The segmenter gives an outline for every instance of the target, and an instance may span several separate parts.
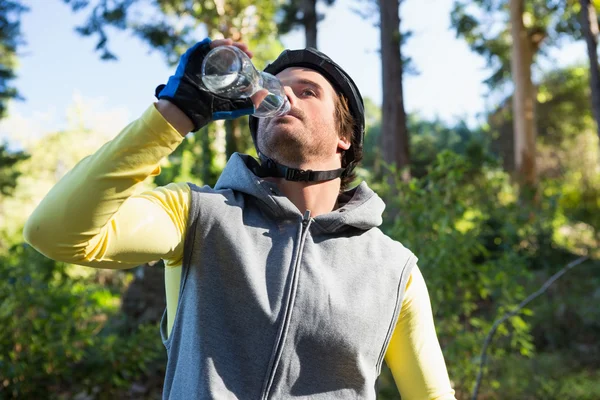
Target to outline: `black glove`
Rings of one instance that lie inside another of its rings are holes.
[[[158,99],[167,99],[183,111],[192,121],[194,125],[193,133],[215,119],[233,119],[243,115],[251,114],[255,111],[252,99],[231,99],[211,93],[202,82],[201,69],[204,58],[211,49],[210,44],[212,39],[206,38],[189,49],[182,55],[175,74],[169,78],[167,84],[160,85],[156,88],[155,95]]]

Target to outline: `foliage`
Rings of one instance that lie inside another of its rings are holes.
[[[585,131],[593,128],[593,119],[590,104],[589,68],[582,66],[571,66],[547,72],[542,78],[538,87],[536,110],[537,116],[538,135],[543,143],[557,146],[561,146],[565,140],[572,140]]]
[[[36,206],[56,182],[82,159],[96,150],[112,136],[80,127],[73,127],[72,129],[48,134],[33,142],[25,144],[25,150],[28,155],[28,159],[22,159],[24,155],[15,154],[11,156],[14,162],[15,157],[23,160],[13,164],[9,170],[0,170],[18,178],[13,182],[15,186],[9,195],[0,195],[0,212],[3,216],[0,220],[0,253],[6,252],[9,247],[22,241],[22,228],[27,218]]]
[[[109,321],[118,311],[119,291],[108,289],[96,283],[92,279],[70,275],[68,266],[45,258],[26,245],[20,245],[12,249],[9,256],[0,258],[0,298],[4,299],[0,307],[0,322],[3,327],[0,337],[0,376],[4,377],[0,385],[0,398],[48,398],[49,393],[53,396],[67,392],[73,396],[78,393],[94,390],[102,394],[100,398],[107,398],[131,384],[131,381],[150,371],[156,363],[164,364],[164,354],[156,326],[143,326],[131,335],[125,336],[109,326]]]
[[[27,159],[28,155],[21,151],[15,152],[9,151],[6,145],[0,145],[0,196],[7,196],[14,190],[17,185],[17,178],[19,177],[20,173],[16,167],[19,162]]]
[[[531,279],[531,270],[536,268],[536,260],[552,236],[551,221],[556,210],[548,198],[546,209],[532,209],[517,203],[518,194],[507,175],[489,160],[476,164],[467,157],[443,150],[425,177],[407,183],[397,182],[393,191],[383,182],[379,189],[389,205],[384,229],[388,234],[413,250],[419,258],[419,263],[428,284],[439,336],[457,391],[469,391],[474,383],[483,341],[496,317],[511,309],[526,295],[525,286]],[[510,318],[510,324],[500,327],[492,351],[496,357],[515,352],[527,357],[532,356],[534,351],[530,324],[527,320],[531,310],[524,310],[523,314]]]
[[[193,134],[189,134],[186,139],[168,158],[164,163],[160,174],[154,178],[154,184],[162,186],[172,182],[191,182],[198,185],[207,185],[214,186],[226,162],[226,153],[223,142],[225,134],[222,121],[210,125]],[[242,148],[237,151],[255,156],[256,152],[251,139],[247,117],[238,118],[239,128],[242,132],[240,144]]]
[[[281,6],[279,13],[278,30],[279,34],[283,35],[290,32],[298,27],[302,27],[304,23],[303,5],[307,2],[304,0],[285,0]],[[324,0],[323,2],[328,6],[334,5],[335,0]],[[320,21],[324,18],[324,15],[318,13],[317,20]]]
[[[384,362],[381,373],[377,381],[377,399],[382,400],[400,400],[400,396],[396,387],[392,374],[390,370]]]
[[[161,187],[171,182],[190,182],[198,185],[207,184],[214,184],[218,175],[218,169],[215,165],[215,153],[214,146],[210,145],[214,142],[214,130],[204,128],[195,134],[187,136],[186,140],[173,152],[163,164],[160,175],[154,177],[154,183]]]
[[[536,114],[538,155],[537,164],[541,178],[562,176],[568,168],[569,156],[575,156],[570,151],[580,136],[594,130],[594,123],[590,106],[589,72],[586,67],[576,65],[550,71],[542,76],[537,91]],[[503,159],[505,169],[511,170],[514,162],[513,145],[512,96],[508,96],[495,110],[489,113],[487,135],[491,142],[491,150]]]
[[[511,184],[509,176],[484,151],[483,158],[464,151],[467,135],[453,143],[463,155],[441,150],[425,175],[408,183],[397,181],[395,188],[390,188],[382,177],[376,188],[386,199],[388,210],[384,219],[384,230],[416,253],[429,288],[438,333],[458,398],[468,398],[476,375],[483,340],[495,319],[511,308],[527,294],[534,292],[552,274],[573,258],[572,254],[597,248],[598,241],[594,215],[600,214],[600,180],[596,171],[598,140],[592,130],[578,136],[579,145],[569,142],[565,175],[542,181],[543,195],[538,204],[520,204],[517,189]],[[600,349],[594,339],[600,332],[598,309],[584,299],[598,295],[597,263],[593,270],[582,268],[571,273],[546,295],[500,329],[494,340],[482,397],[487,398],[594,398],[599,389],[593,383],[593,371],[598,369]],[[549,369],[537,370],[537,350],[559,354],[565,366],[562,374]],[[382,377],[384,398],[397,398],[389,376]],[[510,359],[523,365],[534,365],[528,373],[514,374]],[[430,135],[449,148],[454,147],[442,130]],[[535,385],[526,385],[525,375],[535,376]],[[583,386],[569,394],[576,382]],[[581,228],[589,233],[582,237]]]
[[[450,150],[458,154],[466,155],[473,163],[480,164],[492,157],[488,152],[489,144],[489,134],[482,128],[471,129],[465,122],[460,122],[452,127],[440,120],[426,120],[421,118],[416,114],[408,115],[407,121],[411,151],[411,173],[416,177],[422,177],[426,175],[428,167],[435,162],[438,154],[444,150]],[[367,123],[367,133],[365,139],[363,165],[373,172],[375,179],[381,177],[384,171],[381,161],[381,126],[379,122],[380,116],[372,109],[370,119]]]
[[[22,13],[29,9],[20,3],[22,1],[2,0],[0,3],[0,119],[5,117],[7,101],[11,99],[20,98],[16,89],[10,85],[10,81],[16,78],[15,71],[17,64],[16,56],[18,47],[24,44],[20,27],[20,18]]]
[[[536,308],[536,312],[532,319],[534,328],[532,332],[538,349],[543,352],[560,353],[576,368],[600,368],[600,344],[596,339],[600,334],[600,310],[595,299],[600,298],[600,273],[600,263],[596,261],[588,261],[561,278],[560,284],[555,285]],[[534,280],[535,284],[539,285],[560,265],[556,265],[546,271],[538,271]]]
[[[595,231],[596,235],[600,234],[600,171],[598,167],[600,163],[600,150],[599,141],[593,129],[581,132],[571,139],[564,140],[560,147],[545,147],[543,155],[549,158],[551,154],[556,161],[555,171],[548,171],[546,181],[546,193],[560,193],[559,208],[565,219],[575,224],[583,224]],[[576,237],[575,232],[570,232],[567,236]],[[588,247],[594,248],[593,244]],[[600,240],[599,235],[596,240]]]
[[[86,0],[63,0],[76,12],[91,8],[91,13],[85,24],[76,29],[82,36],[98,36],[97,50],[101,52],[101,59],[114,60],[118,57],[109,49],[109,28],[132,32],[152,49],[160,51],[171,65],[176,64],[183,53],[201,38],[208,36],[214,39],[224,37],[246,42],[254,53],[253,62],[260,69],[268,62],[276,58],[283,48],[277,37],[276,15],[280,3],[269,0],[249,0],[192,2],[183,0],[161,0],[150,4],[139,0],[118,0],[110,2],[102,1],[91,2]],[[243,151],[251,147],[251,140],[246,117],[225,123],[225,148],[213,145],[212,139],[219,138],[222,126],[213,124],[197,134],[198,140],[185,142],[169,159],[165,176],[156,180],[158,184],[167,184],[166,177],[198,183],[214,184],[226,158],[236,151]]]
[[[467,156],[470,161],[476,165],[480,165],[484,162],[490,160],[490,155],[486,153],[487,143],[487,139],[482,129],[470,129],[465,122],[460,122],[453,126],[449,126],[437,120],[431,121],[422,120],[413,115],[409,117],[409,128],[411,135],[411,145],[413,150],[412,163],[412,169],[413,173],[417,178],[426,175],[428,167],[434,163],[438,154],[444,150],[449,150],[459,154]]]
[[[1,169],[14,189],[0,195],[0,210],[4,210],[0,222],[1,245],[0,262],[0,322],[4,328],[0,336],[0,398],[73,398],[82,393],[89,393],[96,398],[108,398],[129,388],[133,381],[165,367],[164,353],[156,325],[141,326],[133,332],[124,331],[118,321],[120,297],[125,287],[124,274],[116,275],[108,286],[99,279],[105,272],[58,263],[45,258],[28,246],[22,244],[22,225],[34,206],[52,185],[85,156],[97,149],[109,136],[82,127],[50,134],[26,145],[29,158],[16,162],[25,155],[9,153],[0,158],[8,166]],[[17,180],[11,178],[12,174],[19,174]]]
[[[109,48],[109,28],[130,31],[153,49],[157,50],[165,55],[169,63],[173,65],[177,63],[180,55],[202,37],[209,36],[214,38],[223,37],[246,41],[257,55],[257,60],[259,64],[277,55],[281,49],[275,38],[276,31],[275,14],[279,3],[268,0],[253,1],[249,0],[192,2],[183,0],[161,0],[149,3],[138,0],[118,0],[112,1],[62,0],[72,7],[73,11],[78,12],[91,7],[92,10],[85,24],[76,29],[82,36],[98,36],[96,49],[101,52],[101,59],[112,60],[118,58]]]
[[[371,22],[373,26],[380,28],[380,0],[354,0],[355,6],[351,7],[352,11],[366,21]],[[415,76],[419,75],[419,70],[416,66],[412,57],[408,56],[405,52],[401,51],[401,57],[403,76]],[[409,30],[396,31],[395,35],[399,37],[399,41],[401,48],[413,37],[413,31]],[[399,2],[401,7],[405,0],[400,0]]]
[[[492,89],[510,80],[511,41],[508,4],[508,0],[475,0],[471,1],[455,0],[451,15],[451,23],[456,32],[458,37],[463,37],[472,50],[486,58],[488,64],[494,71],[492,75],[486,82]],[[545,50],[545,46],[559,46],[563,38],[579,39],[581,35],[578,16],[580,6],[577,0],[527,0],[525,4],[524,24],[528,34],[528,41],[534,55]]]
[[[481,394],[481,398],[490,399],[515,399],[534,400],[538,399],[557,400],[593,400],[600,397],[600,372],[578,368],[573,365],[573,359],[571,355],[559,352],[548,353],[543,352],[530,359],[517,355],[510,355],[494,361],[490,368],[490,375],[501,378],[495,382],[488,382],[487,389]]]

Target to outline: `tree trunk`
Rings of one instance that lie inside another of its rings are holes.
[[[213,162],[217,155],[212,145],[215,139],[214,130],[215,123],[211,126],[205,126],[199,133],[198,137],[200,138],[202,151],[201,156],[201,174],[202,184],[205,185],[214,186],[218,178],[218,174],[213,167]]]
[[[517,177],[521,183],[534,189],[537,183],[536,160],[536,150],[535,107],[535,92],[531,77],[531,67],[533,60],[532,48],[523,22],[524,0],[510,0],[511,34],[513,42],[511,49],[511,70],[515,88],[513,99],[513,121],[515,144],[515,166]]]
[[[590,66],[590,82],[592,102],[592,110],[596,122],[597,132],[600,139],[600,71],[598,61],[598,53],[597,49],[598,41],[598,24],[597,15],[593,3],[588,0],[580,0],[581,6],[581,24],[587,47]]]
[[[394,164],[402,173],[402,178],[405,182],[410,179],[410,172],[409,141],[406,123],[406,116],[403,99],[403,67],[401,53],[401,36],[399,10],[400,0],[379,0],[382,72],[382,87],[383,91],[382,114],[382,152],[384,160],[387,164]]]
[[[306,47],[312,47],[317,49],[317,23],[316,0],[303,0],[302,4],[303,12],[303,24],[305,28]]]
[[[231,155],[235,152],[241,152],[241,128],[239,118],[234,120],[225,120],[226,142],[226,159],[229,159]]]

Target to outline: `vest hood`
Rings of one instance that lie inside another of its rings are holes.
[[[247,155],[233,153],[215,186],[215,190],[231,189],[259,199],[273,212],[281,216],[296,216],[300,213],[296,206],[286,197],[279,192],[276,185],[256,176],[252,170],[258,163],[255,159]],[[382,222],[382,214],[385,208],[383,200],[363,182],[361,184],[350,190],[340,194],[338,198],[339,208],[329,213],[317,216],[314,220],[322,229],[328,232],[337,232],[349,228],[355,228],[366,230],[380,226]]]

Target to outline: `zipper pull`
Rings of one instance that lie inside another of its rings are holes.
[[[306,210],[304,214],[302,224],[305,229],[310,219],[311,212],[309,211],[311,210]]]

